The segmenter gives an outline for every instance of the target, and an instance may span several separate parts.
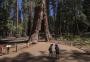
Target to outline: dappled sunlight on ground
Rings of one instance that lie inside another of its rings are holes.
[[[5,55],[4,56],[0,56],[0,62],[90,62],[90,54],[87,54],[85,53],[81,50],[72,46],[72,47],[64,45],[59,45],[60,49],[60,55],[59,59],[53,57],[49,57],[48,49],[50,45],[50,43],[48,42],[40,42],[36,44],[32,46],[31,46],[28,48],[26,48],[22,50],[17,52],[17,53]]]

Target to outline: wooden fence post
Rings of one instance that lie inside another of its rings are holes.
[[[17,43],[16,46],[16,53],[18,49]]]

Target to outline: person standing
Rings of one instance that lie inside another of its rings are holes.
[[[55,44],[54,43],[50,45],[49,50],[49,56],[54,57],[55,57]]]
[[[51,44],[48,50],[49,50],[49,56],[52,57],[53,51],[52,53],[52,48],[53,44]]]
[[[56,44],[55,46],[56,58],[59,58],[60,50],[58,45]]]
[[[55,47],[55,43],[53,43],[52,48],[52,57],[55,57],[55,51],[56,53]]]

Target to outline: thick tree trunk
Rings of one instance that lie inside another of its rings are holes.
[[[32,15],[32,0],[30,2],[30,12],[28,24],[28,31],[29,39],[27,40],[30,40],[31,34],[31,27]]]
[[[47,9],[47,3],[48,1],[47,0],[43,0],[44,10],[43,9],[44,15],[43,13],[44,19],[43,17],[44,23],[45,31],[46,37],[46,41],[50,41],[52,38],[52,37],[49,31],[48,22]]]
[[[34,20],[33,28],[31,37],[31,41],[36,43],[38,40],[39,31],[41,30],[41,25],[43,19],[44,22],[44,28],[46,36],[46,40],[49,41],[52,37],[50,34],[48,26],[48,22],[47,11],[46,4],[46,0],[41,0],[42,2],[43,3],[39,6],[35,7],[35,11]]]
[[[52,37],[49,31],[48,24],[47,15],[44,15],[44,25],[46,37],[46,41],[50,41],[52,38]]]
[[[42,6],[39,6],[35,7],[35,9],[34,22],[33,27],[31,35],[31,41],[36,43],[38,40],[38,36],[39,32],[41,29],[41,24],[43,17],[43,10]]]

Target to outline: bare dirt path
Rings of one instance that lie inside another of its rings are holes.
[[[48,42],[40,42],[34,45],[30,46],[27,48],[21,50],[16,53],[12,53],[7,55],[1,56],[0,57],[0,62],[90,62],[90,55],[84,54],[84,51],[74,47],[73,46],[59,45],[60,49],[61,54],[60,52],[60,58],[59,59],[51,58],[48,56],[49,52],[48,54],[48,49],[50,45],[50,43]]]

